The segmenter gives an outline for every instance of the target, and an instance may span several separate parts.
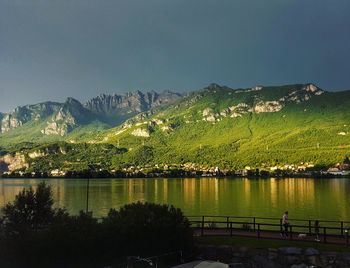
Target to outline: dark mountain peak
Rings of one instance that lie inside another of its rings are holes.
[[[84,118],[89,111],[85,108],[83,106],[79,101],[71,97],[69,97],[61,108],[59,112],[61,115],[70,116],[76,117],[76,119],[80,118]]]
[[[117,115],[143,112],[160,105],[173,103],[173,102],[181,97],[181,94],[169,93],[168,91],[166,94],[153,91],[143,92],[139,90],[127,92],[123,95],[113,94],[115,95],[110,95],[102,94],[95,98],[91,99],[84,104],[85,108],[97,114],[112,115]]]
[[[223,87],[216,83],[212,83],[210,84],[206,87],[206,89],[211,90],[216,90],[221,88]]]
[[[80,102],[72,97],[68,97],[65,102],[64,104],[71,105],[78,105],[76,106],[82,105]]]

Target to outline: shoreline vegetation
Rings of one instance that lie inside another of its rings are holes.
[[[58,171],[54,173],[42,172],[27,172],[23,171],[7,172],[0,174],[0,178],[80,178],[126,178],[124,179],[133,178],[350,178],[350,173],[346,172],[331,172],[318,170],[289,172],[281,170],[276,170],[272,172],[257,169],[253,170],[225,171],[223,172],[219,170],[214,172],[193,171],[189,171],[181,169],[173,169],[175,170],[165,171],[157,170],[147,171],[139,170],[130,172],[119,170],[120,171],[97,170],[67,171]]]

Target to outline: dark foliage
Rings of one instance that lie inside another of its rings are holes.
[[[2,219],[4,232],[6,236],[23,236],[29,233],[45,229],[54,222],[57,218],[61,218],[68,215],[65,210],[53,208],[53,202],[51,188],[43,182],[40,183],[35,191],[31,188],[22,190],[15,198],[14,203],[8,203],[2,210]]]
[[[161,205],[150,203],[141,203],[139,202],[123,206],[119,211],[111,209],[107,217],[103,221],[103,225],[108,234],[113,234],[118,237],[119,242],[127,246],[120,249],[127,255],[152,255],[171,251],[182,250],[187,251],[191,248],[193,240],[193,235],[187,218],[183,214],[181,210],[167,205]]]
[[[188,252],[192,249],[193,237],[189,222],[180,210],[172,206],[147,203],[137,203],[126,205],[119,210],[111,209],[107,217],[99,222],[89,213],[80,212],[78,216],[70,216],[64,209],[54,209],[51,188],[42,182],[35,191],[31,188],[21,191],[16,197],[15,201],[6,205],[2,210],[1,226],[2,230],[0,241],[0,266],[19,267],[100,267],[126,262],[126,257],[136,255],[145,257],[180,250]]]

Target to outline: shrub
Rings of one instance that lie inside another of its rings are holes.
[[[123,245],[124,252],[129,255],[142,255],[144,256],[179,250],[187,251],[192,247],[193,241],[193,234],[188,220],[183,214],[181,210],[172,206],[149,203],[139,203],[128,204],[124,206],[119,210],[111,209],[108,215],[103,221],[103,225],[110,234],[114,233],[118,238],[119,243]]]

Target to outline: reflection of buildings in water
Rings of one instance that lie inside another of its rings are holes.
[[[127,181],[126,179],[127,188],[126,197],[127,195],[126,203],[130,203],[130,200],[133,200],[134,192],[134,179],[128,179]]]
[[[218,203],[219,199],[219,194],[218,190],[219,188],[219,184],[218,179],[214,178],[202,178],[198,181],[200,181],[199,186],[200,188],[199,193],[200,211],[213,211],[217,212]]]
[[[252,187],[250,179],[246,178],[244,178],[243,181],[243,193],[245,194],[243,194],[245,205],[249,207],[251,203],[251,185]]]
[[[344,191],[345,187],[344,186],[343,181],[337,180],[328,180],[327,187],[332,190],[330,191],[333,193],[332,198],[332,199],[338,203],[341,203],[342,201],[346,201],[343,198],[345,194]]]
[[[126,181],[128,186],[126,197],[127,196],[126,204],[127,203],[132,203],[138,201],[143,201],[139,199],[140,195],[140,193],[142,194],[144,187],[144,181],[139,179],[129,179]]]
[[[155,179],[154,182],[154,193],[153,197],[154,196],[153,198],[156,204],[157,203],[162,203],[162,201],[160,201],[160,195],[158,189],[158,184],[159,180]]]
[[[329,188],[330,189],[332,194],[330,197],[330,203],[334,206],[336,206],[341,209],[338,209],[339,213],[339,217],[342,219],[349,219],[350,216],[348,212],[350,203],[350,199],[348,197],[347,190],[349,190],[349,183],[348,179],[330,179],[331,180],[327,180],[326,186],[327,185],[326,193]],[[325,189],[322,189],[322,193],[323,191]]]
[[[308,205],[312,206],[315,201],[315,179],[298,178],[298,179],[291,178],[287,178],[280,181],[284,185],[283,189],[283,193],[281,195],[285,201],[286,205],[293,208],[297,207],[301,205],[304,206]]]
[[[195,202],[196,198],[196,179],[190,178],[192,179],[187,179],[183,180],[184,188],[183,202],[187,204],[192,204]]]
[[[163,197],[164,203],[167,203],[168,201],[168,187],[169,187],[168,183],[169,183],[168,179],[164,179],[162,180],[163,182]]]
[[[214,178],[214,186],[215,200],[215,204],[218,204],[219,198],[219,180],[218,178]]]
[[[270,181],[270,197],[271,205],[274,209],[275,208],[277,207],[278,197],[278,183],[277,179],[273,178],[271,178]]]
[[[58,200],[58,203],[54,206],[64,207],[71,213],[77,214],[81,210],[85,210],[86,208],[87,181],[86,179],[82,180],[83,179],[56,179],[49,182],[52,186],[53,194],[55,202]]]
[[[59,208],[63,208],[65,205],[64,199],[65,191],[65,187],[64,182],[65,184],[65,180],[59,180],[57,179],[49,183],[52,185],[51,189],[53,194],[54,202],[54,206]]]
[[[290,179],[284,179],[283,183],[284,185],[284,195],[285,201],[289,204],[287,205],[292,205],[294,206],[295,201],[295,197],[296,183],[294,179],[288,178]]]
[[[154,191],[152,190],[150,190],[152,195],[151,197],[154,202],[164,204],[168,204],[168,179],[164,178],[165,179],[157,178],[155,179],[154,180]]]

